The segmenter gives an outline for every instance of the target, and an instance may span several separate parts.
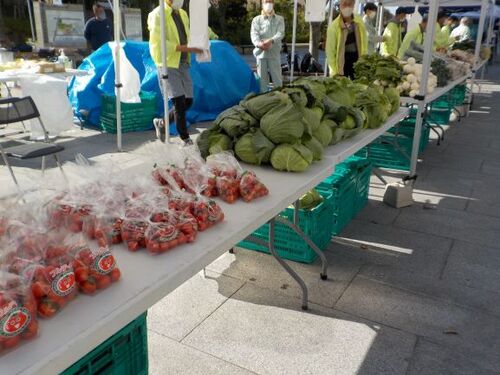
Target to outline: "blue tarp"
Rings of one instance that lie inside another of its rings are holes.
[[[194,86],[194,103],[187,115],[188,122],[193,123],[213,120],[224,110],[236,104],[250,92],[258,92],[259,88],[254,75],[250,68],[237,52],[229,43],[221,41],[211,41],[212,63],[197,63],[195,57],[192,58],[191,74]],[[115,78],[112,54],[110,47],[106,44],[86,58],[78,68],[89,72],[88,76],[76,77],[72,80],[69,89],[69,97],[76,114],[81,110],[89,111],[87,121],[90,125],[99,126],[102,94],[114,94],[114,82]],[[141,91],[156,92],[158,100],[158,114],[163,115],[163,104],[158,82],[157,69],[150,55],[148,42],[125,41],[124,46],[125,54],[131,63],[139,73],[141,80]]]

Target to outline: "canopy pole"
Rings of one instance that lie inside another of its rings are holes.
[[[170,131],[169,114],[168,81],[167,51],[166,40],[166,31],[165,27],[166,23],[165,14],[165,0],[159,0],[160,12],[161,45],[161,59],[162,63],[161,68],[161,77],[160,81],[162,86],[162,90],[161,90],[163,99],[164,113],[163,119],[165,135],[165,142],[166,144],[170,143]]]
[[[298,0],[294,0],[294,7],[293,22],[292,43],[292,49],[290,77],[290,83],[293,81],[294,77],[295,55],[296,47],[297,20],[298,14]]]
[[[31,31],[32,37],[32,42],[35,43],[35,32],[33,16],[31,6],[32,6],[32,2],[31,0],[27,0],[27,4],[29,17]]]
[[[380,0],[378,8],[377,21],[377,27],[378,35],[379,37],[383,35],[384,27],[383,23],[384,17],[384,6],[382,2]],[[377,45],[377,50],[380,50],[381,43],[380,41]]]
[[[479,64],[480,52],[482,44],[482,38],[484,31],[484,29],[488,7],[489,0],[482,0],[481,7],[480,17],[477,36],[476,41],[475,52],[474,75],[475,75],[477,68]]]
[[[115,82],[116,104],[116,115],[117,137],[117,145],[118,151],[122,152],[122,132],[121,109],[121,88],[122,86],[120,74],[120,59],[121,49],[120,40],[121,20],[121,16],[115,17],[117,16],[113,17],[114,21],[114,37],[115,43],[114,47],[115,61]],[[119,5],[120,1],[114,0],[113,5],[113,13],[116,15],[120,15]]]
[[[415,179],[416,177],[417,164],[418,160],[423,120],[426,104],[425,96],[427,95],[427,89],[432,59],[433,47],[433,42],[436,29],[437,17],[439,6],[439,0],[431,0],[429,6],[429,11],[427,27],[424,43],[424,53],[422,67],[422,74],[419,92],[418,103],[418,109],[415,127],[410,166],[410,179]]]
[[[333,20],[333,0],[330,0],[329,3],[329,8],[328,23],[327,27],[329,27]],[[327,61],[326,52],[325,54],[325,61],[324,76],[327,77],[329,72],[328,59]],[[325,52],[326,50],[326,43],[328,42],[328,38],[326,38],[325,45]]]

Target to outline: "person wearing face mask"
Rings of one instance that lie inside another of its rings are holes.
[[[397,56],[399,50],[401,46],[403,37],[403,28],[402,24],[406,21],[407,12],[405,8],[400,7],[396,9],[395,17],[390,21],[384,30],[383,36],[384,40],[381,45],[381,51],[382,56]]]
[[[376,27],[377,6],[373,3],[367,3],[364,8],[364,13],[363,20],[367,34],[367,41],[368,45],[367,52],[368,54],[372,54],[376,52],[376,48],[377,44],[383,41],[383,37],[379,36]]]
[[[463,17],[460,21],[460,25],[451,31],[451,38],[453,43],[458,42],[463,42],[472,39],[470,27],[472,23],[471,19],[467,17]]]
[[[85,25],[84,32],[84,36],[93,51],[97,50],[104,44],[112,40],[112,27],[111,22],[107,19],[106,15],[105,10],[100,4],[96,3],[93,6],[94,17],[88,20]]]
[[[459,21],[458,17],[454,16],[449,16],[446,21],[445,25],[442,27],[441,32],[448,42],[448,46],[452,44],[451,38],[451,34],[452,30],[456,28],[458,26],[459,22]]]
[[[186,121],[186,113],[193,102],[193,86],[190,74],[190,53],[204,53],[199,49],[188,47],[189,35],[190,28],[188,15],[182,8],[183,4],[183,0],[165,0],[165,20],[168,79],[167,83],[168,93],[162,93],[163,95],[167,94],[174,106],[173,115],[178,133],[185,145],[192,145],[193,143],[188,133]],[[150,34],[149,47],[151,56],[153,60],[158,68],[158,77],[162,77],[162,68],[160,16],[160,8],[158,5],[148,16],[148,27]],[[162,119],[155,119],[154,123],[156,130],[157,137],[162,140],[164,139],[164,134],[166,130]],[[160,78],[160,88],[163,88]]]
[[[354,74],[354,65],[360,56],[367,54],[367,33],[362,19],[358,15],[354,15],[354,0],[340,0],[340,13],[334,21],[329,26],[327,31],[326,48],[327,61],[330,72],[330,76],[341,75],[348,77],[353,78]]]
[[[403,59],[405,53],[409,48],[412,42],[422,45],[424,43],[425,33],[428,21],[427,15],[422,17],[422,21],[414,29],[410,30],[405,36],[401,46],[397,55],[399,59]]]
[[[449,44],[449,35],[445,32],[443,32],[443,28],[444,28],[447,21],[448,17],[446,13],[441,10],[438,14],[435,34],[434,45],[434,49],[440,52],[446,52],[448,48]]]
[[[269,89],[269,77],[271,77],[274,87],[282,87],[282,77],[281,58],[282,40],[285,35],[285,23],[283,17],[274,13],[274,0],[262,0],[262,10],[261,15],[257,16],[252,20],[251,29],[251,37],[252,43],[255,47],[253,52],[257,63],[257,73],[260,78],[260,86],[261,92],[267,92]]]

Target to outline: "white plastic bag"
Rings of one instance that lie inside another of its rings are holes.
[[[192,47],[201,49],[205,51],[209,49],[208,12],[209,7],[208,4],[208,0],[190,0],[190,35],[189,46]]]
[[[28,75],[20,77],[20,83],[23,95],[32,97],[40,114],[40,117],[50,137],[59,135],[61,132],[72,129],[73,123],[73,113],[71,105],[67,96],[67,81],[45,75],[40,75]],[[44,139],[44,134],[38,120],[34,119],[29,121],[29,126],[31,130],[31,139]]]
[[[122,84],[122,88],[120,90],[120,98],[122,103],[142,103],[139,95],[141,87],[141,83],[139,74],[127,58],[123,48],[123,43],[121,43],[119,49],[120,47],[120,83]],[[110,42],[109,46],[113,52],[112,54],[114,63],[116,69],[116,56],[115,52],[116,44],[115,42]]]

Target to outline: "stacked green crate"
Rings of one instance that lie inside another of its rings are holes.
[[[121,103],[121,120],[122,132],[127,132],[151,130],[153,127],[153,120],[157,114],[157,106],[156,93],[152,92],[140,92],[141,103]],[[116,95],[105,95],[102,96],[100,123],[104,131],[111,133],[117,133],[116,116]]]
[[[333,196],[332,192],[317,188],[323,198],[323,202],[317,206],[310,210],[299,209],[299,227],[315,244],[319,249],[324,250],[327,246],[331,239],[331,230],[333,211]],[[277,222],[275,226],[275,248],[280,257],[297,262],[310,263],[314,262],[317,256],[313,250],[296,232],[286,225]],[[245,240],[238,244],[239,247],[261,252],[269,253],[268,247]],[[257,238],[266,242],[269,242],[269,224],[265,224],[255,231],[252,235]],[[293,223],[294,211],[294,207],[290,207],[279,214]]]
[[[148,358],[147,335],[146,313],[144,313],[121,330],[64,371],[60,375],[148,375]]]

